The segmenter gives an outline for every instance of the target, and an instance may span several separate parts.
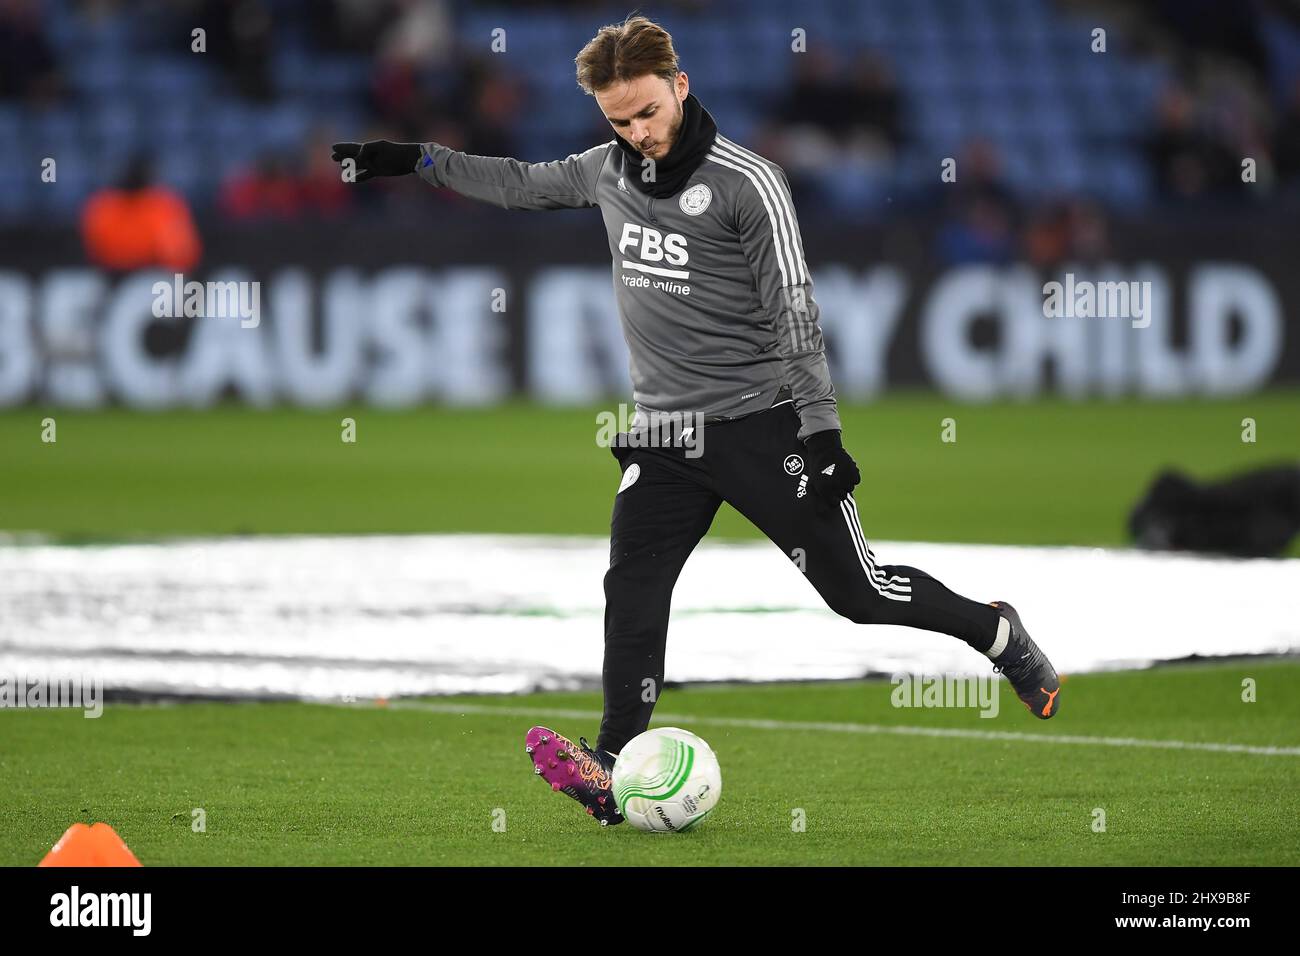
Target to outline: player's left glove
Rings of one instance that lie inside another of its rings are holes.
[[[809,488],[823,506],[834,507],[841,503],[861,480],[861,474],[855,461],[841,445],[841,431],[834,429],[810,434],[804,441],[810,463]]]
[[[355,162],[356,173],[355,182],[363,182],[377,176],[398,176],[412,173],[423,152],[419,144],[394,143],[385,140],[360,143],[335,143],[332,149],[332,160],[341,163],[349,159]]]

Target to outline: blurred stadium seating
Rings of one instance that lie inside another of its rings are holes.
[[[482,4],[453,0],[421,0],[417,3],[274,0],[116,3],[67,0],[12,0],[0,5],[0,50],[21,51],[0,91],[0,137],[35,162],[45,156],[77,157],[60,163],[58,191],[30,177],[9,185],[0,200],[0,221],[72,220],[91,191],[114,182],[133,154],[151,152],[162,180],[181,191],[203,216],[217,209],[222,185],[271,157],[292,168],[307,167],[306,151],[328,138],[376,135],[442,139],[473,151],[505,151],[531,161],[561,157],[609,134],[575,89],[571,57],[600,23],[621,19],[625,9],[601,4]],[[714,3],[671,3],[652,11],[674,33],[683,62],[703,100],[734,139],[764,143],[780,155],[793,87],[790,25],[795,21],[827,64],[828,84],[848,84],[854,63],[877,64],[899,120],[870,158],[870,175],[842,177],[843,151],[799,167],[801,201],[849,212],[894,215],[923,199],[937,156],[954,156],[975,138],[997,150],[1009,187],[1022,201],[1074,195],[1129,210],[1164,198],[1150,143],[1164,92],[1176,83],[1193,89],[1196,132],[1268,167],[1278,158],[1294,178],[1294,153],[1295,79],[1300,73],[1300,27],[1260,3],[1237,12],[1255,32],[1264,62],[1246,65],[1247,84],[1224,93],[1161,4],[1121,17],[1106,4],[1031,0],[827,0],[790,12],[781,0],[724,0]],[[1123,22],[1102,56],[1089,49],[1089,32],[1097,22]],[[496,29],[504,29],[509,56],[485,52]],[[205,28],[207,52],[190,52],[191,29]]]
[[[610,139],[612,130],[575,82],[573,55],[600,27],[629,12],[605,2],[473,3],[461,0],[0,0],[0,136],[26,171],[0,189],[0,405],[204,404],[224,399],[490,403],[513,396],[565,403],[625,394],[627,365],[601,236],[583,212],[523,216],[404,180],[345,187],[328,153],[333,140],[435,141],[473,153],[550,161]],[[1283,0],[1232,5],[1200,0],[1160,0],[1142,6],[1105,0],[817,0],[793,8],[779,0],[671,0],[648,10],[672,32],[694,89],[728,135],[783,165],[795,196],[839,397],[852,402],[916,384],[964,399],[1043,394],[1173,396],[1240,394],[1300,380],[1300,337],[1291,303],[1300,293],[1290,242],[1300,198],[1300,12]],[[91,196],[127,211],[117,228],[137,235],[127,184],[147,169],[156,200],[195,225],[196,280],[233,272],[262,284],[267,322],[228,356],[218,324],[150,320],[149,270],[178,260],[105,258],[85,236]],[[1046,316],[1044,283],[1073,272],[1148,284],[1155,302],[1151,328]],[[306,388],[295,368],[317,354],[330,375]],[[489,309],[495,289],[509,290],[510,309]],[[47,159],[57,160],[56,182],[41,175]],[[940,176],[950,157],[961,175]],[[73,327],[78,348],[61,346]]]

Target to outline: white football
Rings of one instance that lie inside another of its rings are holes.
[[[613,792],[619,811],[637,829],[652,832],[684,832],[694,828],[714,810],[721,795],[721,774],[717,758],[707,743],[693,733],[677,728],[656,728],[640,734],[623,747],[617,758],[613,773]]]

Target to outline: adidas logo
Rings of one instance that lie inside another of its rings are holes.
[[[622,191],[627,192],[629,191],[625,183],[624,177],[620,177],[617,182],[617,188]]]
[[[822,470],[822,474],[829,476],[833,476],[835,466],[834,462]]]

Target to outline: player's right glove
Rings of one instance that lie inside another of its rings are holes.
[[[822,506],[837,507],[861,480],[861,474],[855,461],[842,446],[840,430],[833,429],[812,434],[804,440],[811,466],[809,470],[809,489]]]
[[[362,182],[377,176],[398,176],[412,173],[422,154],[421,145],[396,143],[385,140],[360,143],[337,143],[333,145],[332,160],[341,163],[349,159],[355,161],[356,173],[355,182]]]

